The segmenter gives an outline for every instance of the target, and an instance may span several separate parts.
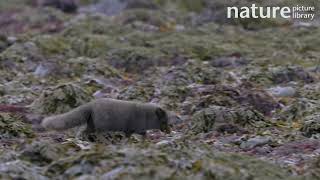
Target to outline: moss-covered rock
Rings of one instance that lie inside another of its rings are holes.
[[[24,161],[16,160],[17,161],[12,161],[1,163],[0,164],[0,178],[3,179],[32,179],[43,180],[47,180],[50,178],[45,177],[42,172],[42,170],[41,168],[30,163]]]
[[[137,146],[132,146],[124,148],[120,150],[116,147],[110,146],[104,148],[100,147],[98,153],[92,152],[82,153],[76,156],[62,159],[51,164],[46,170],[46,174],[50,177],[66,177],[70,178],[85,175],[91,175],[103,178],[111,178],[137,179],[135,178],[144,179],[152,178],[161,179],[173,178],[175,179],[188,178],[192,179],[196,178],[204,179],[213,177],[217,179],[248,179],[249,177],[255,179],[267,179],[271,178],[275,179],[290,178],[289,173],[278,167],[260,160],[243,155],[216,153],[201,144],[187,146],[181,145],[178,146],[179,152],[176,147],[166,146],[159,148],[152,146],[145,146],[144,151]],[[99,165],[104,164],[103,167]]]
[[[223,55],[228,51],[227,48],[229,47],[224,47],[219,45],[219,40],[221,43],[221,39],[213,33],[204,33],[200,36],[195,36],[194,33],[196,32],[189,32],[183,33],[177,32],[173,32],[159,39],[158,38],[150,42],[151,45],[160,49],[166,54],[177,55],[175,54],[183,55],[190,58],[204,60],[210,60],[214,58],[219,57]]]
[[[314,135],[316,136],[318,134],[319,136],[320,130],[320,115],[319,113],[315,113],[315,114],[310,115],[304,118],[303,127],[302,126],[301,130],[305,136],[310,137]]]
[[[314,77],[308,72],[303,68],[298,66],[288,66],[284,67],[280,67],[273,69],[272,75],[273,73],[273,79],[274,83],[278,84],[281,83],[286,83],[292,81],[300,81],[304,83],[311,83],[315,81],[315,77]]]
[[[303,67],[299,66],[281,66],[277,67],[269,68],[264,68],[259,71],[253,70],[255,71],[251,71],[249,78],[250,81],[261,84],[268,84],[266,85],[277,84],[288,83],[293,81],[295,82],[308,83],[312,83],[316,81],[316,77],[311,73],[307,71]]]
[[[47,165],[63,156],[64,152],[63,148],[57,145],[55,145],[49,142],[42,141],[40,142],[33,142],[32,144],[26,145],[21,152],[19,156],[19,159],[21,159],[25,161],[30,161],[28,162],[42,166]]]
[[[40,50],[41,54],[42,54],[46,57],[50,57],[57,54],[66,56],[67,55],[71,52],[68,51],[71,49],[70,45],[65,38],[57,36],[45,35],[37,37],[33,40],[36,45]]]
[[[72,48],[78,56],[93,57],[91,58],[98,57],[103,57],[103,56],[107,55],[108,49],[109,51],[114,43],[114,40],[108,36],[104,35],[98,35],[90,34],[88,35],[84,35],[80,37],[70,38]]]
[[[155,67],[155,66],[163,64],[163,53],[159,52],[159,50],[143,47],[119,47],[118,49],[114,49],[108,52],[108,61],[111,65],[115,67],[115,68],[122,69],[127,72],[135,73],[143,71],[151,67]]]
[[[117,21],[118,21],[125,25],[127,24],[131,24],[135,22],[141,22],[158,27],[160,30],[161,28],[164,30],[170,30],[170,24],[174,24],[174,22],[172,18],[171,18],[167,15],[156,10],[150,10],[142,9],[136,8],[138,9],[134,9],[126,11],[121,14],[117,17]]]
[[[275,27],[279,27],[284,26],[282,27],[288,26],[292,24],[289,20],[281,18],[277,18],[261,19],[256,19],[252,18],[244,19],[238,18],[240,19],[235,19],[233,23],[237,25],[241,25],[244,28],[250,30],[257,30],[269,28]]]
[[[214,130],[220,127],[221,125],[230,124],[238,125],[244,127],[249,127],[253,128],[266,127],[268,124],[266,119],[263,115],[256,111],[246,108],[230,108],[219,106],[210,106],[210,107],[200,111],[194,114],[191,120],[191,128],[192,132],[199,133],[206,133],[210,131]]]
[[[317,179],[320,178],[320,173],[319,169],[320,165],[320,158],[318,157],[316,157],[311,164],[309,168],[310,170],[310,172],[309,172],[303,177],[307,180]]]
[[[106,62],[106,60],[99,58],[95,58],[79,57],[77,58],[73,58],[66,60],[68,65],[66,69],[66,71],[70,70],[69,71],[71,75],[77,77],[90,76],[96,77],[111,78],[121,78],[122,76],[121,72],[114,68]]]
[[[177,66],[167,70],[167,71],[163,76],[163,77],[159,82],[159,84],[166,85],[163,87],[172,85],[179,86],[184,86],[195,83],[198,84],[216,84],[222,81],[225,77],[225,75],[223,71],[217,68],[211,67],[206,63],[204,62],[199,62],[196,60],[190,60],[180,66]]]
[[[205,133],[210,131],[213,130],[216,121],[216,117],[217,118],[223,118],[221,115],[224,115],[223,111],[221,114],[219,112],[225,108],[221,107],[217,107],[214,109],[206,109],[196,113],[192,118],[192,131],[196,133],[200,133],[204,132]],[[216,109],[217,111],[217,112],[215,111]],[[219,113],[219,114],[218,115],[216,114]],[[219,116],[219,115],[220,114],[220,117]]]
[[[304,122],[306,117],[315,113],[319,111],[319,102],[315,100],[312,100],[304,98],[299,98],[294,100],[280,111],[277,115],[280,120],[282,120],[292,122],[297,121]]]
[[[142,102],[147,102],[151,101],[154,96],[155,92],[155,88],[151,85],[145,84],[136,84],[138,85],[130,86],[126,88],[120,92],[118,97],[119,99],[128,100],[134,100]]]
[[[49,88],[43,91],[39,98],[34,101],[31,106],[34,110],[35,111],[42,114],[53,114],[62,113],[72,109],[81,105],[89,101],[90,101],[91,97],[83,89],[76,85],[72,84],[63,84],[53,87]]]
[[[30,124],[25,124],[27,123],[23,122],[23,117],[18,115],[7,113],[0,113],[0,139],[8,139],[17,137],[18,138],[30,138],[35,136]]]
[[[66,27],[62,33],[63,36],[68,38],[73,37],[80,37],[83,35],[93,34],[98,35],[107,35],[111,36],[114,35],[118,35],[121,33],[125,33],[126,31],[122,28],[111,23],[113,23],[113,22],[111,18],[107,16],[95,15],[87,14],[89,15],[83,16],[79,16],[73,19],[72,21],[68,22],[68,26]]]
[[[25,42],[27,43],[15,44],[13,45],[8,48],[0,54],[0,63],[3,68],[5,68],[10,69],[11,73],[13,73],[17,74],[20,72],[27,72],[32,71],[35,67],[37,62],[41,61],[43,58],[38,47],[37,47],[35,43],[31,42]]]
[[[320,98],[320,85],[319,83],[315,83],[313,84],[307,84],[302,87],[299,91],[300,96],[306,98],[313,100],[319,100]]]
[[[164,86],[166,87],[162,87],[160,94],[161,96],[160,103],[164,105],[166,107],[170,109],[174,110],[178,109],[188,96],[190,94],[190,90],[188,87],[182,86]]]

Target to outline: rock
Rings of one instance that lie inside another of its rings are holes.
[[[14,36],[10,36],[6,38],[8,39],[7,40],[10,45],[15,44],[13,43],[17,42],[18,38]]]
[[[109,16],[117,15],[118,14],[124,10],[125,10],[126,6],[127,6],[127,2],[126,1],[112,0],[102,0],[104,1],[100,1],[97,3],[80,9],[80,12],[92,12],[97,13],[97,12],[105,14]]]
[[[220,124],[222,125],[217,125],[217,132],[224,133],[232,134],[240,132],[241,133],[247,132],[246,131],[242,129],[238,126],[233,124]]]
[[[163,140],[161,141],[157,143],[156,142],[156,146],[161,147],[166,146],[172,144],[172,142],[168,140]]]
[[[144,136],[139,134],[132,134],[128,139],[129,142],[134,143],[140,143],[144,140]]]
[[[287,83],[293,81],[301,81],[305,83],[311,83],[316,81],[315,77],[308,72],[303,68],[299,66],[287,66],[285,67],[280,67],[272,69],[272,76],[274,83],[278,84],[283,83]]]
[[[135,134],[131,137],[128,138],[126,134],[123,132],[97,132],[89,133],[85,131],[85,126],[81,126],[79,130],[78,131],[77,138],[83,141],[85,141],[99,143],[107,145],[112,144],[120,144],[125,142],[128,143],[137,143],[143,141],[143,137],[141,135]]]
[[[169,124],[172,125],[180,124],[183,123],[183,120],[175,113],[171,111],[169,111],[168,116],[169,120]]]
[[[92,175],[82,175],[74,179],[77,180],[94,180],[98,179],[96,176]],[[101,179],[106,179],[102,177]]]
[[[298,140],[286,143],[280,146],[274,148],[272,154],[275,157],[298,157],[307,155],[308,156],[307,154],[314,152],[316,153],[320,148],[320,143],[318,139],[300,139],[302,140]],[[309,156],[311,157],[308,157],[313,159],[315,157]]]
[[[133,9],[142,9],[140,8],[147,9],[157,9],[157,5],[154,2],[146,0],[121,0],[123,1],[115,0],[102,0],[97,3],[83,8],[79,10],[82,12],[86,12],[97,13],[97,12],[105,14],[109,16],[112,16],[117,15],[124,11],[124,10]]]
[[[59,159],[59,157],[63,155],[64,152],[63,151],[60,147],[49,142],[47,142],[43,141],[39,142],[36,141],[31,144],[27,145],[21,152],[19,158],[20,158],[31,163],[37,164],[37,165],[41,166],[50,164],[53,161],[57,159]]]
[[[107,179],[105,180],[111,179],[115,179],[115,176],[116,178],[118,174],[122,172],[121,171],[125,170],[124,169],[123,167],[118,167],[102,175],[101,179]]]
[[[240,56],[242,55],[238,54],[235,54],[233,55],[227,56],[218,58],[213,60],[210,62],[212,66],[217,67],[229,67],[233,68],[241,66],[244,66],[248,64],[249,62],[248,60]]]
[[[320,177],[320,158],[318,157],[313,158],[314,160],[312,162],[310,167],[307,167],[310,169],[310,173],[309,171],[305,176],[306,178],[304,179],[319,179]]]
[[[213,128],[217,118],[219,118],[223,119],[224,112],[220,112],[224,110],[224,108],[222,107],[218,107],[211,109],[207,109],[200,111],[193,115],[192,120],[192,131],[196,133],[207,132],[211,131]]]
[[[156,130],[148,130],[146,133],[146,138],[153,141],[157,142],[162,139],[165,135],[162,131],[158,130],[154,129]]]
[[[222,153],[214,152],[212,147],[205,145],[200,145],[197,141],[187,145],[180,141],[174,146],[165,146],[160,148],[152,145],[144,144],[142,149],[137,146],[128,146],[124,145],[115,147],[113,146],[105,146],[99,147],[99,153],[92,151],[85,153],[80,152],[73,156],[57,160],[51,164],[45,171],[47,176],[59,179],[63,177],[71,179],[76,176],[80,176],[97,172],[97,176],[102,175],[106,179],[149,179],[150,177],[153,179],[185,179],[187,174],[190,179],[206,179],[213,177],[218,180],[227,178],[231,180],[244,180],[249,178],[260,179],[290,179],[293,177],[285,169],[281,168],[276,165],[242,154]],[[92,171],[90,172],[84,169],[86,167]]]
[[[142,31],[152,32],[156,32],[159,31],[159,28],[156,26],[144,23],[140,21],[136,21],[132,23],[132,26],[136,29],[138,29]]]
[[[176,31],[181,32],[185,30],[187,28],[183,25],[176,25],[175,28]]]
[[[32,71],[36,68],[37,64],[36,62],[42,61],[43,57],[40,51],[40,50],[34,42],[28,41],[27,42],[21,43],[16,43],[12,45],[5,50],[0,54],[0,58],[1,66],[5,69],[10,70],[10,71],[6,73],[10,74],[14,73],[16,77],[18,73],[26,73]]]
[[[16,161],[11,161],[3,163],[0,163],[0,178],[3,179],[31,179],[44,180],[48,180],[51,179],[46,177],[41,173],[42,169],[39,167],[27,162],[18,160],[14,160]]]
[[[252,70],[249,74],[249,80],[258,83],[262,85],[270,85],[289,84],[296,84],[300,82],[303,84],[303,83],[308,84],[315,82],[316,82],[317,78],[313,73],[298,65],[295,65],[291,66],[278,66],[267,68],[256,69]]]
[[[310,84],[305,84],[299,91],[299,93],[301,96],[302,97],[314,100],[319,100],[320,98],[320,83],[314,83]]]
[[[277,97],[292,97],[296,94],[296,90],[294,88],[290,87],[284,87],[276,86],[278,87],[274,87],[267,90],[273,95]]]
[[[34,111],[39,113],[42,114],[55,114],[67,112],[67,111],[79,106],[85,103],[90,101],[91,97],[87,92],[80,87],[74,84],[68,83],[70,84],[64,84],[58,85],[54,87],[50,87],[43,91],[39,98],[34,101],[31,105],[31,107]]]
[[[30,138],[35,136],[33,135],[35,135],[31,128],[31,125],[24,122],[22,116],[17,114],[5,113],[1,112],[3,113],[0,113],[0,139],[6,139],[28,137]]]
[[[164,81],[165,85],[189,85],[194,83],[199,84],[216,84],[222,81],[225,75],[221,69],[215,68],[210,67],[205,63],[198,62],[194,60],[190,60],[180,66],[174,67],[173,67],[168,70],[164,76],[162,81]],[[201,72],[202,73],[197,73],[197,72]]]
[[[83,164],[75,165],[67,169],[64,173],[67,177],[75,177],[79,175],[89,174],[93,171],[94,167],[90,163],[87,163]]]
[[[201,84],[197,84],[191,87],[192,84],[188,86],[191,92],[189,96],[190,101],[196,101],[192,103],[196,110],[206,108],[211,105],[217,105],[229,107],[233,107],[238,105],[243,106],[249,106],[265,115],[271,115],[273,112],[281,107],[277,99],[270,95],[266,90],[256,87],[252,84],[246,84],[246,81],[241,84],[237,85],[222,85],[219,83],[216,85],[205,84],[205,85]]]
[[[294,122],[295,121],[300,121],[304,122],[306,117],[320,111],[320,102],[316,100],[312,100],[305,98],[299,98],[295,99],[282,109],[277,115],[277,119],[281,120]]]
[[[155,92],[155,88],[153,85],[142,83],[139,83],[132,85],[125,88],[121,91],[119,92],[118,99],[127,100],[135,100],[143,102],[150,102]]]
[[[305,136],[310,137],[312,137],[314,135],[320,134],[320,113],[316,113],[311,115],[310,115],[306,117],[303,123],[303,128],[302,126],[301,130]]]
[[[35,76],[43,77],[47,75],[49,71],[49,70],[42,65],[40,65],[42,64],[38,65],[34,73]]]
[[[56,76],[62,73],[62,68],[56,63],[48,61],[48,62],[38,64],[33,73],[35,77],[43,78],[47,77],[51,75],[52,76]]]
[[[242,105],[251,105],[252,107],[265,115],[271,115],[274,110],[280,109],[280,105],[278,101],[266,91],[264,89],[256,88],[249,83],[249,84],[245,83],[241,84],[237,94],[233,95],[233,97],[232,98]]]
[[[226,126],[226,124],[231,124],[244,127],[248,126],[255,127],[261,127],[266,126],[266,124],[264,116],[256,111],[250,109],[244,108],[230,108],[219,106],[211,106],[203,110],[199,111],[192,116],[191,121],[191,126],[192,132],[197,133],[206,133],[220,127],[220,125]]]
[[[262,146],[269,143],[270,141],[271,143],[271,139],[270,137],[256,136],[256,137],[248,139],[248,140],[243,142],[240,144],[240,148],[245,149],[250,149],[254,148],[258,146]]]
[[[165,55],[162,52],[148,48],[144,47],[124,47],[122,48],[118,48],[108,51],[108,62],[114,67],[118,69],[122,69],[127,72],[133,73],[142,72],[151,67],[159,66],[163,64],[164,64],[162,57]]]

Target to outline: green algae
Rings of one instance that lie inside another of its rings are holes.
[[[35,136],[35,135],[32,129],[31,130],[31,125],[24,122],[22,116],[12,114],[8,113],[0,113],[0,138],[3,139],[7,139],[20,137],[21,138],[25,137],[26,138],[31,138]]]
[[[144,69],[151,67],[153,67],[160,64],[163,54],[159,51],[144,47],[137,47],[123,46],[116,49],[112,49],[112,50],[108,52],[108,56],[107,57],[110,64],[119,69],[122,69],[127,72],[131,72],[136,73]]]
[[[198,178],[203,179],[215,177],[217,179],[243,179],[252,178],[263,179],[276,178],[274,179],[290,178],[289,173],[261,160],[257,160],[247,156],[241,156],[234,154],[217,153],[202,145],[192,146],[183,146],[178,146],[179,151],[174,147],[167,146],[159,149],[152,146],[148,146],[142,151],[139,146],[131,146],[123,148],[119,151],[118,147],[110,146],[103,148],[99,148],[98,153],[92,152],[82,153],[76,156],[62,159],[51,164],[46,170],[46,174],[50,177],[58,176],[71,177],[75,177],[83,175],[92,175],[97,176],[91,172],[100,172],[104,178],[112,175],[111,171],[115,171],[112,176],[115,178],[133,179],[137,178],[141,179],[150,178],[162,179],[171,178],[177,179],[188,178]],[[97,166],[99,164],[105,164],[104,168]],[[83,169],[78,163],[87,168]],[[237,162],[233,161],[237,158]]]
[[[307,84],[302,87],[299,91],[299,94],[302,96],[300,97],[304,97],[311,100],[319,100],[320,96],[320,88],[319,83],[315,83],[317,84]]]
[[[232,124],[239,125],[243,127],[251,127],[251,129],[256,128],[260,128],[268,126],[267,119],[263,115],[256,111],[246,108],[228,108],[220,106],[210,106],[210,107],[199,111],[194,114],[191,119],[191,128],[192,132],[197,133],[206,133],[212,131],[218,127],[223,124]]]
[[[62,37],[55,36],[43,35],[43,36],[36,37],[34,41],[37,47],[39,47],[41,54],[42,54],[46,57],[50,57],[50,56],[58,54],[65,55],[67,54],[69,49],[70,49],[70,45],[68,44],[67,44],[66,40]]]
[[[36,142],[34,141],[33,143],[26,145],[26,147],[21,151],[19,155],[19,159],[35,164],[39,166],[45,166],[58,159],[66,153],[63,148],[59,145],[59,146],[53,144],[49,142],[42,141],[40,142]]]
[[[109,37],[104,35],[95,35],[89,34],[91,35],[85,35],[80,37],[82,38],[76,37],[78,38],[72,38],[71,43],[71,47],[76,54],[80,56],[90,57],[95,58],[93,57],[105,56],[107,53],[112,47],[111,45],[115,42]]]
[[[174,21],[168,16],[164,13],[161,13],[161,11],[154,10],[140,9],[131,9],[133,10],[128,10],[124,12],[118,17],[117,21],[121,22],[123,24],[128,24],[139,21],[139,22],[143,22],[147,24],[153,25],[159,28],[163,28],[164,32],[166,30],[170,30],[170,24],[173,23],[174,25]]]
[[[128,33],[128,29],[126,29],[123,27],[119,26],[115,23],[113,19],[107,16],[92,15],[88,14],[90,15],[82,16],[78,17],[69,22],[68,26],[62,31],[62,35],[65,37],[79,37],[86,34],[107,35],[112,36],[121,34]]]
[[[295,100],[289,103],[291,104],[287,106],[281,110],[278,114],[278,118],[281,120],[283,120],[291,122],[304,122],[304,121],[307,116],[312,115],[317,112],[319,111],[319,102],[315,100],[311,100],[306,98],[300,98]]]
[[[130,86],[126,88],[121,91],[121,96],[120,94],[119,99],[132,100],[140,101],[143,102],[147,102],[151,100],[155,92],[155,88],[152,86],[145,85],[139,84],[140,85]]]
[[[41,114],[47,114],[62,113],[72,109],[83,104],[87,102],[91,99],[87,92],[78,86],[73,84],[68,83],[70,84],[63,84],[53,87],[47,89],[43,91],[39,98],[34,101],[31,106],[34,110],[35,111]]]
[[[301,130],[305,136],[310,137],[312,137],[314,134],[315,136],[319,135],[320,131],[320,114],[318,113],[316,113],[305,117],[304,119],[303,126],[301,129]]]
[[[70,66],[68,67],[72,70],[73,76],[80,77],[84,75],[84,74],[94,76],[98,76],[96,77],[102,76],[105,78],[110,78],[114,77],[121,78],[122,76],[121,72],[114,68],[103,60],[104,59],[96,58],[79,57],[77,58],[73,58],[66,60]]]

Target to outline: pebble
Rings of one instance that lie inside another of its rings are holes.
[[[267,90],[273,95],[277,97],[292,97],[296,94],[296,90],[292,87],[284,87],[276,86],[278,87],[274,87]]]
[[[256,136],[256,137],[248,139],[247,141],[243,141],[240,145],[240,148],[243,149],[251,149],[258,146],[262,146],[269,143],[270,141],[271,143],[271,139],[270,137]]]

